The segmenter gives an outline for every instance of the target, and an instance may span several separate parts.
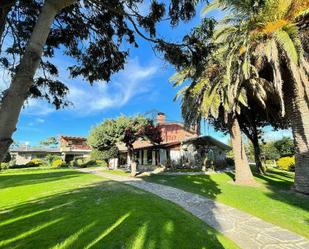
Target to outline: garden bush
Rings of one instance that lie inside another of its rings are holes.
[[[43,160],[38,158],[33,158],[35,159],[30,159],[32,160],[27,163],[26,164],[27,167],[39,167],[43,165],[44,165],[44,161]]]
[[[5,162],[1,162],[3,163],[0,163],[0,170],[8,169],[10,166],[10,164]]]
[[[95,164],[98,166],[103,167],[108,167],[108,162],[107,164],[106,160],[95,160]]]
[[[52,162],[58,159],[62,159],[61,156],[52,154],[47,154],[44,159],[46,162],[47,163],[50,165],[52,164]]]
[[[295,169],[295,156],[290,156],[292,157],[283,157],[277,160],[277,167],[278,167],[284,170],[290,171],[294,171]]]
[[[91,160],[90,158],[86,158],[78,157],[80,158],[76,158],[70,162],[70,164],[71,166],[83,168],[91,166],[95,166],[97,165],[97,161],[95,160]]]
[[[63,159],[57,159],[53,161],[51,166],[54,168],[59,168],[68,167],[68,165],[66,163],[61,160]]]

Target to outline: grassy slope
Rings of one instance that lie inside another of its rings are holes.
[[[288,172],[277,170],[273,170],[266,176],[261,176],[255,178],[263,185],[257,188],[253,187],[238,186],[231,183],[233,175],[225,173],[207,175],[173,176],[154,175],[144,179],[151,181],[172,186],[191,192],[203,195],[229,205],[240,209],[263,219],[264,220],[288,229],[306,237],[309,238],[309,198],[290,191],[290,189],[293,184],[293,174]]]
[[[187,212],[175,205],[146,192],[124,185],[103,179],[93,175],[85,174],[70,170],[16,170],[0,174],[0,248],[129,248],[137,249],[144,248],[235,248],[234,244],[199,220]]]

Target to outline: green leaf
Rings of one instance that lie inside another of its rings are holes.
[[[281,47],[285,52],[291,62],[297,65],[298,63],[298,58],[299,58],[297,50],[294,43],[293,42],[288,33],[282,30],[279,30],[274,33],[276,41],[280,44]]]

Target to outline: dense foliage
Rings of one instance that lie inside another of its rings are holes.
[[[275,141],[274,146],[278,151],[279,152],[281,157],[285,156],[294,155],[295,153],[295,147],[294,142],[291,138],[287,137],[285,137],[279,140]]]
[[[288,171],[294,171],[295,169],[295,156],[289,156],[285,157],[281,157],[281,158],[277,160],[276,165],[281,169]]]
[[[40,145],[50,147],[57,147],[57,146],[59,143],[58,139],[56,138],[58,137],[48,137],[50,138],[46,138],[46,139],[39,142]]]
[[[61,168],[68,167],[68,165],[66,163],[61,160],[63,159],[57,159],[53,161],[51,165],[52,168]]]
[[[106,120],[101,124],[95,127],[91,130],[87,141],[90,146],[97,150],[102,151],[108,151],[112,148],[118,143],[124,143],[126,147],[132,148],[134,142],[140,139],[146,139],[154,143],[161,143],[161,136],[160,129],[154,125],[152,121],[142,116],[129,117],[122,115],[116,119],[112,119]]]
[[[96,160],[102,160],[107,162],[109,159],[113,158],[117,158],[118,154],[119,156],[119,151],[117,147],[118,146],[113,146],[109,149],[105,150],[101,150],[93,149],[91,152],[91,159]]]
[[[51,59],[57,55],[57,50],[61,48],[64,54],[74,59],[68,69],[72,77],[82,76],[91,83],[99,80],[108,81],[112,74],[122,69],[129,54],[128,46],[123,46],[125,43],[138,48],[136,34],[157,43],[164,41],[155,39],[157,34],[156,25],[168,16],[171,25],[176,26],[180,20],[188,20],[195,15],[195,6],[198,1],[194,0],[189,1],[175,0],[169,3],[157,1],[153,1],[148,5],[141,0],[128,0],[124,1],[114,0],[99,1],[95,0],[80,0],[61,10],[54,20],[43,51],[43,57],[40,63],[38,72],[34,78],[34,83],[29,90],[29,97],[45,98],[58,108],[71,104],[65,98],[69,90],[65,83],[59,77],[59,66]],[[29,40],[44,4],[42,0],[29,1],[25,0],[9,0],[0,2],[0,60],[1,66],[9,71],[13,75],[26,49]],[[142,5],[147,7],[147,11],[139,11]]]
[[[135,170],[136,165],[134,161],[134,149],[133,145],[138,139],[147,140],[153,144],[157,144],[161,142],[161,131],[158,126],[154,125],[153,121],[140,115],[139,116],[129,117],[122,115],[116,119],[112,119],[106,120],[101,124],[91,130],[87,141],[89,145],[97,151],[104,152],[100,155],[105,157],[105,160],[110,158],[106,158],[105,156],[110,156],[114,157],[117,152],[115,148],[117,144],[122,144],[126,147],[131,168],[132,175],[135,175]]]

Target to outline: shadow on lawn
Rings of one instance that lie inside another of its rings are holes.
[[[181,248],[206,248],[223,248],[217,237],[217,233],[210,229],[206,230],[204,225],[195,218],[184,214],[188,214],[182,209],[165,201],[160,202],[150,194],[140,190],[110,181],[106,181],[86,187],[35,200],[30,203],[22,204],[0,213],[0,248],[106,248]],[[75,176],[73,174],[63,176]],[[186,234],[191,238],[185,238]]]
[[[288,172],[279,171],[279,170],[268,169],[265,175],[258,174],[255,169],[252,169],[254,176],[262,181],[263,185],[268,191],[265,191],[264,194],[275,200],[286,203],[286,204],[296,206],[294,207],[300,208],[306,211],[309,211],[309,197],[302,194],[297,193],[292,189],[294,184],[294,178],[292,174]],[[227,173],[234,180],[234,174],[230,172]]]
[[[214,181],[213,181],[209,175],[174,175],[176,176],[170,175],[150,175],[152,176],[147,176],[142,178],[146,181],[155,182],[161,184],[168,185],[176,188],[183,189],[183,186],[186,186],[185,191],[194,192],[196,192],[196,188],[199,187],[198,190],[212,199],[215,199],[217,195],[221,193],[221,189],[220,189],[218,184]],[[194,184],[188,184],[188,182],[192,182]]]
[[[70,178],[77,177],[81,174],[80,172],[70,171],[63,170],[65,171],[49,172],[45,172],[29,173],[23,172],[19,174],[0,174],[0,189],[3,189],[13,187],[30,185],[43,183],[44,182],[48,182],[62,180]]]

